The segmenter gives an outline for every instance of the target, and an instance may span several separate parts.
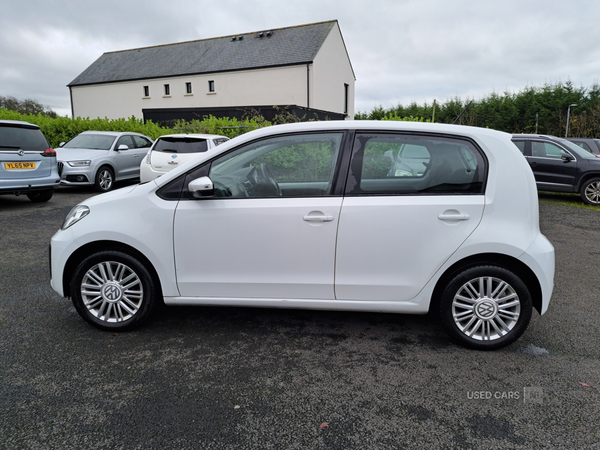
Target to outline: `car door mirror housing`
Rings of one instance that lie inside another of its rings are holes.
[[[565,163],[568,162],[573,161],[575,158],[571,155],[562,155],[561,158]]]
[[[129,148],[127,145],[123,144],[122,144],[118,146],[117,151],[126,150],[130,149]]]
[[[192,197],[197,199],[210,197],[214,197],[214,185],[212,181],[208,176],[204,176],[193,180],[188,184],[188,190]]]

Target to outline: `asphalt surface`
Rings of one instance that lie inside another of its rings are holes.
[[[600,210],[594,211],[540,202],[541,229],[556,247],[557,265],[554,296],[548,313],[541,318],[536,312],[525,335],[510,347],[494,352],[480,352],[461,348],[449,342],[434,320],[427,316],[230,308],[165,307],[156,319],[139,330],[118,334],[96,330],[80,319],[69,300],[59,297],[49,286],[48,242],[71,207],[94,193],[61,188],[47,204],[33,204],[24,197],[0,196],[0,449],[427,449],[600,449],[600,348],[599,344],[600,284],[598,261],[600,254]]]

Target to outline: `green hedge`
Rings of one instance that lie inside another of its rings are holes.
[[[0,109],[0,120],[19,120],[35,124],[39,126],[52,147],[58,147],[61,142],[66,142],[82,132],[91,130],[98,131],[138,132],[154,139],[166,134],[187,133],[195,133],[218,134],[233,137],[258,128],[271,125],[272,124],[261,117],[255,117],[243,120],[209,117],[201,121],[195,120],[191,122],[179,121],[171,128],[163,127],[150,122],[144,123],[143,120],[132,117],[128,119],[99,119],[79,118],[73,119],[66,117],[53,118],[39,114],[23,114],[5,109]]]

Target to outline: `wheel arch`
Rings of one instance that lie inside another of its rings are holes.
[[[492,253],[485,253],[471,256],[457,262],[447,269],[444,273],[438,280],[434,289],[429,310],[430,312],[437,311],[444,289],[450,281],[459,273],[469,268],[481,265],[491,265],[500,267],[515,273],[526,285],[530,293],[532,300],[532,305],[539,313],[542,309],[542,292],[540,283],[533,271],[527,265],[515,258],[507,255]]]
[[[579,193],[585,184],[592,179],[599,178],[600,178],[600,173],[599,173],[593,172],[595,173],[587,173],[582,176],[579,181],[575,192]]]
[[[87,244],[77,249],[68,259],[65,265],[62,278],[64,297],[71,297],[70,286],[70,282],[79,264],[87,257],[94,253],[101,251],[117,251],[129,254],[139,260],[147,269],[158,287],[158,295],[162,300],[162,287],[159,276],[152,263],[140,252],[132,246],[116,241],[95,241]]]

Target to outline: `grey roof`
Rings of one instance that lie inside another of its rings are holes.
[[[72,86],[187,75],[220,72],[267,67],[293,65],[312,62],[329,33],[338,21],[330,21],[215,38],[105,53],[71,82],[68,86]]]

